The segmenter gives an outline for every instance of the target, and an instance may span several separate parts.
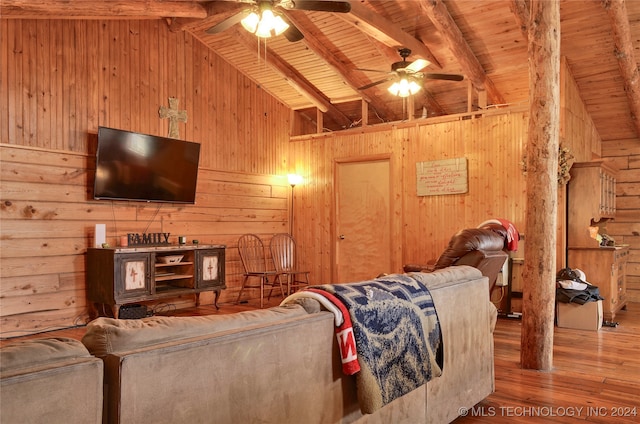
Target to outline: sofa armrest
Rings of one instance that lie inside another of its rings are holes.
[[[403,269],[405,273],[414,272],[431,272],[435,270],[435,262],[429,261],[431,262],[429,262],[425,264],[404,264]]]
[[[2,422],[24,423],[39,422],[67,424],[71,423],[86,424],[93,423],[97,424],[102,421],[103,399],[103,362],[99,359],[91,356],[85,347],[77,340],[65,338],[49,338],[23,341],[0,348],[0,399],[2,399]]]

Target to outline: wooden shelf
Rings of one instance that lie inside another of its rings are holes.
[[[155,266],[157,268],[169,267],[178,266],[184,266],[193,265],[193,262],[177,262],[175,263],[156,263]]]
[[[191,274],[174,274],[162,275],[158,276],[156,273],[155,281],[158,282],[163,281],[167,281],[183,279],[193,279],[194,276]]]

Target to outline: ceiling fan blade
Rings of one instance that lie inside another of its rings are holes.
[[[358,68],[356,68],[357,71],[370,72],[385,73],[389,73],[389,71],[387,71],[376,69]]]
[[[296,42],[302,40],[304,37],[303,33],[289,20],[284,16],[282,16],[283,18],[289,26],[289,27],[283,34],[288,41],[291,42]]]
[[[351,11],[351,4],[347,1],[323,0],[283,0],[280,4],[283,8],[291,10],[297,10],[316,11],[340,13],[347,13]]]
[[[386,82],[392,79],[393,78],[385,78],[387,79],[380,80],[366,85],[358,88],[357,90],[361,91],[375,86]]]
[[[217,24],[207,29],[205,32],[209,34],[217,34],[222,32],[228,29],[239,22],[250,13],[249,9],[240,12],[228,18],[223,20]]]
[[[425,73],[423,78],[430,79],[448,80],[453,81],[461,81],[465,78],[461,75],[449,74]]]
[[[417,59],[406,67],[405,69],[408,71],[413,72],[418,72],[427,66],[430,62],[424,59]]]

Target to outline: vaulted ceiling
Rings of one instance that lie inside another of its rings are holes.
[[[351,12],[345,13],[277,9],[305,35],[301,41],[290,42],[283,35],[260,41],[237,24],[215,34],[208,34],[206,30],[252,5],[254,0],[126,0],[114,1],[92,0],[1,0],[0,15],[4,18],[43,19],[163,19],[175,31],[187,31],[289,107],[315,121],[321,111],[323,129],[331,131],[361,125],[363,120],[371,124],[406,119],[410,116],[436,116],[528,103],[528,63],[527,44],[528,0],[351,0]],[[640,126],[635,118],[640,112],[640,99],[636,53],[640,47],[640,1],[604,0],[561,0],[561,55],[565,57],[586,106],[603,140],[639,138]],[[409,60],[425,59],[431,62],[424,72],[464,75],[464,81],[426,79],[422,90],[410,100],[393,96],[387,90],[390,81],[364,90],[359,88],[387,77],[393,63],[401,59],[398,53],[400,46],[413,50]]]

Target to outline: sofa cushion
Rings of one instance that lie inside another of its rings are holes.
[[[464,283],[482,278],[482,273],[476,268],[466,265],[460,265],[436,270],[432,272],[421,272],[411,273],[414,279],[415,278],[423,284],[430,290],[442,287],[446,287]]]
[[[127,351],[160,344],[206,335],[210,335],[236,329],[245,329],[279,321],[283,321],[308,314],[301,305],[287,305],[267,309],[247,311],[232,314],[189,317],[166,317],[158,316],[135,320],[114,319],[101,317],[89,323],[82,341],[92,354],[98,357],[103,357],[111,353]]]
[[[3,346],[0,352],[0,371],[4,376],[13,372],[29,368],[43,366],[49,364],[66,361],[83,357],[91,357],[88,351],[80,341],[73,339],[59,337],[61,338],[54,338],[27,340]]]

